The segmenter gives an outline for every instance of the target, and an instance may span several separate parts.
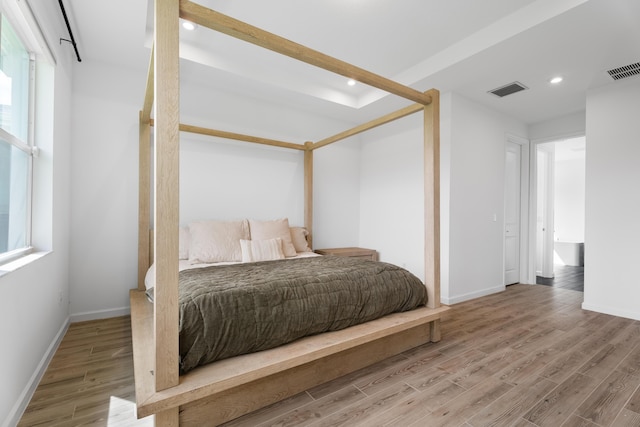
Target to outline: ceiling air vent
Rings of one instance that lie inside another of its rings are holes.
[[[504,86],[494,89],[488,92],[500,97],[503,97],[528,89],[527,87],[522,84],[518,82],[514,82]]]
[[[640,62],[609,70],[607,71],[610,76],[615,80],[621,79],[640,74]]]

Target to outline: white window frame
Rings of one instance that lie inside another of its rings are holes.
[[[33,252],[32,239],[33,211],[32,213],[33,195],[34,157],[38,155],[38,150],[35,144],[34,132],[35,122],[35,78],[36,54],[30,46],[29,40],[24,40],[24,35],[25,29],[15,24],[11,13],[5,13],[4,8],[0,10],[0,16],[4,16],[11,26],[12,30],[17,34],[29,55],[28,100],[27,121],[28,119],[27,139],[26,143],[0,127],[0,137],[14,147],[26,153],[28,157],[27,172],[27,183],[25,239],[25,246],[11,251],[0,253],[0,265],[8,263],[29,254]]]

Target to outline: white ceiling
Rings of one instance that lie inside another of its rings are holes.
[[[362,0],[200,0],[202,5],[422,91],[435,87],[442,92],[453,91],[530,124],[584,110],[586,90],[613,82],[606,70],[640,61],[640,0]],[[292,103],[320,114],[355,121],[367,119],[410,103],[364,85],[348,86],[344,78],[201,27],[193,32],[181,31],[182,78],[223,89]],[[83,60],[95,60],[140,70],[146,76],[152,32],[152,0],[65,0]],[[502,99],[486,92],[514,81],[522,83],[530,89]],[[554,75],[563,75],[564,82],[554,87],[547,81]]]

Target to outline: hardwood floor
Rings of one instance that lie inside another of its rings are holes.
[[[442,322],[442,342],[427,344],[347,376],[340,378],[228,423],[225,426],[508,426],[565,426],[569,427],[622,426],[640,426],[640,322],[581,310],[582,292],[539,285],[512,285],[504,292],[452,306]],[[129,318],[72,324],[21,421],[20,426],[48,425],[55,426],[88,425],[103,426],[150,425],[151,419],[135,421]]]
[[[130,316],[71,324],[34,394],[18,426],[77,426],[81,425],[104,426],[153,426],[153,419],[135,420],[135,395],[133,377]]]

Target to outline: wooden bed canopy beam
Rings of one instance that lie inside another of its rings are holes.
[[[278,147],[304,151],[306,149],[304,145],[300,144],[253,136],[239,134],[225,131],[209,129],[201,127],[183,124],[180,124],[179,129],[181,131],[229,139],[255,143],[257,144],[268,145]]]
[[[361,133],[379,126],[396,120],[415,113],[422,110],[424,106],[420,104],[414,104],[399,110],[350,129],[330,137],[324,139],[314,143],[312,148],[316,149]]]
[[[179,126],[180,131],[246,142],[254,143],[298,150],[303,151],[311,151],[331,144],[359,134],[423,110],[424,106],[420,104],[413,104],[409,106],[386,115],[357,126],[316,142],[307,142],[303,144],[282,141],[266,138],[225,131],[195,126],[181,123]],[[154,127],[154,119],[149,119],[148,123]],[[432,90],[426,92],[433,96]]]
[[[426,106],[432,102],[430,95],[411,88],[366,70],[317,51],[215,11],[187,0],[180,0],[180,17],[200,25],[273,51],[311,65],[327,70],[413,101]]]
[[[260,137],[225,131],[207,128],[180,123],[179,126],[179,131],[209,136],[240,141],[291,149],[303,151],[308,149],[305,145],[289,142],[282,141]],[[154,119],[149,119],[150,126],[154,126]]]

